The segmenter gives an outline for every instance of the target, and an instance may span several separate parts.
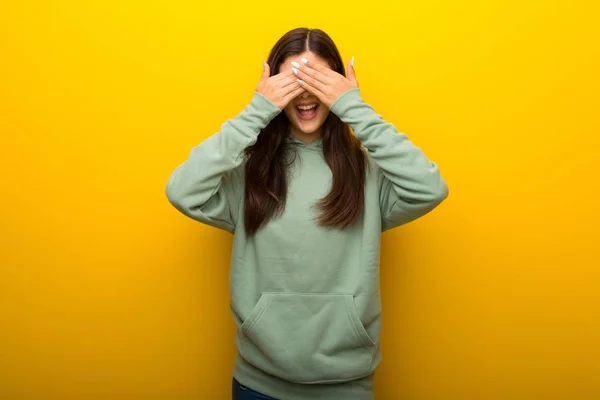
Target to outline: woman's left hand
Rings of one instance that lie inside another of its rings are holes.
[[[345,92],[358,86],[352,61],[348,64],[348,78],[347,78],[323,64],[313,61],[306,63],[304,59],[302,64],[296,63],[292,63],[294,73],[298,76],[298,82],[305,90],[314,95],[324,104],[329,107]]]

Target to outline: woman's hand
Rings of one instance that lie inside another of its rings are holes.
[[[358,87],[352,60],[348,65],[348,78],[347,78],[333,70],[326,65],[316,62],[311,63],[303,59],[303,65],[292,61],[292,71],[298,76],[298,83],[305,89],[316,97],[329,108],[344,92]]]
[[[260,81],[256,89],[256,91],[268,99],[280,109],[282,110],[287,106],[290,101],[300,94],[304,92],[304,89],[298,81],[292,70],[287,70],[273,76],[270,76],[270,66],[265,62],[264,64],[264,71]]]

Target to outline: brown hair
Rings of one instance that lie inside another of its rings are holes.
[[[271,219],[280,215],[284,211],[287,197],[288,169],[295,157],[290,157],[293,147],[286,139],[289,134],[290,122],[283,111],[275,117],[261,132],[255,144],[246,148],[244,221],[246,232],[251,235]],[[323,124],[322,140],[324,157],[332,172],[333,180],[330,192],[314,205],[322,212],[316,221],[322,226],[345,229],[350,226],[361,216],[364,206],[364,192],[367,157],[360,143],[350,130],[349,126],[331,111]],[[310,50],[327,62],[332,69],[345,76],[345,69],[337,47],[329,36],[320,29],[297,28],[288,32],[280,38],[271,51],[267,61],[271,69],[271,76],[277,74],[280,66],[286,58]]]

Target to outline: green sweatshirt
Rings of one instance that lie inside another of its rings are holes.
[[[321,139],[308,144],[290,136],[288,140],[298,148],[298,157],[292,165],[285,211],[252,236],[245,235],[243,214],[244,186],[244,149],[255,142],[260,132],[281,110],[265,97],[255,91],[252,101],[236,117],[226,121],[219,131],[192,149],[187,160],[173,170],[166,187],[167,200],[183,214],[202,223],[231,232],[234,240],[230,270],[230,300],[232,313],[238,328],[236,335],[237,357],[232,375],[242,384],[272,397],[283,400],[332,399],[357,400],[372,399],[374,395],[373,373],[381,360],[380,346],[381,310],[379,286],[380,237],[382,232],[414,220],[432,210],[448,196],[448,189],[436,165],[391,124],[385,121],[364,101],[357,87],[342,94],[330,109],[353,129],[354,133],[368,151],[370,166],[367,170],[364,213],[357,223],[347,230],[321,228],[313,221],[318,212],[312,205],[329,192],[332,174],[323,156]]]

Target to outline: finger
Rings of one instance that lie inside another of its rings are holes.
[[[310,69],[311,69],[329,78],[335,78],[337,72],[332,69],[328,64],[326,64],[319,62],[303,62],[304,65]]]
[[[327,64],[322,63],[313,61],[312,63],[305,59],[302,59],[302,63],[308,67],[317,71],[328,77],[334,77],[335,73],[335,71]]]
[[[261,79],[263,81],[269,78],[270,74],[270,68],[269,64],[265,61],[263,61],[263,73]]]
[[[320,101],[324,102],[325,96],[323,92],[317,88],[304,81],[298,78],[298,82],[302,88],[303,88],[308,92],[316,96]]]
[[[296,82],[296,87],[289,93],[283,97],[283,101],[284,100],[286,104],[305,91],[305,89]]]
[[[331,76],[325,74],[314,68],[309,64],[305,64],[296,69],[301,72],[310,77],[324,84],[328,84],[331,80]],[[303,79],[305,78],[300,78]]]
[[[307,74],[305,70],[298,69],[298,75],[297,73],[298,78],[310,85],[314,87],[322,92],[324,92],[327,85],[321,81],[316,79],[313,77]]]
[[[298,84],[297,83],[297,77],[294,73],[290,73],[290,74],[279,81],[277,83],[280,88],[286,88],[290,85]]]
[[[351,60],[348,65],[348,80],[358,85],[354,68],[354,55],[351,59]]]
[[[294,74],[290,68],[289,70],[285,70],[276,75],[275,75],[272,77],[275,83],[276,82],[280,82],[288,79],[289,78],[294,78]]]
[[[293,82],[280,89],[279,93],[281,97],[283,97],[294,91],[299,88],[303,88],[302,87],[297,80],[296,78]]]

